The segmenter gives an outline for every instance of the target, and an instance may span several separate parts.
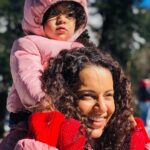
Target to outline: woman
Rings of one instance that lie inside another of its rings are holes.
[[[99,51],[95,48],[77,48],[70,51],[64,50],[54,59],[50,60],[49,64],[42,77],[43,88],[50,97],[51,101],[45,99],[45,105],[40,105],[34,110],[37,111],[57,110],[59,111],[43,112],[38,112],[32,115],[29,120],[30,138],[34,137],[37,141],[29,139],[20,141],[15,149],[19,148],[26,149],[27,144],[29,147],[28,141],[32,141],[32,145],[38,145],[39,141],[43,142],[63,150],[87,149],[102,150],[141,150],[149,146],[147,144],[149,140],[142,123],[139,119],[135,119],[131,117],[133,108],[132,107],[131,85],[124,74],[118,62],[113,59],[109,54]],[[53,144],[49,141],[49,137],[54,137],[51,135],[57,135]],[[55,107],[48,107],[48,103],[53,103]],[[42,121],[46,119],[46,122]],[[49,125],[49,127],[43,125]]]

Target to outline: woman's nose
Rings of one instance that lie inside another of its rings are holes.
[[[105,98],[103,96],[99,96],[98,100],[94,108],[95,108],[95,110],[99,111],[101,113],[105,113],[107,110],[107,106],[105,102]]]
[[[66,23],[66,16],[62,14],[60,14],[57,18],[57,24],[62,24]]]

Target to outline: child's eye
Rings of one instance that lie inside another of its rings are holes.
[[[69,18],[75,18],[75,16],[74,12],[71,12],[65,15]]]
[[[50,18],[56,17],[58,14],[58,12],[54,10],[50,12],[49,17]]]
[[[74,14],[75,13],[70,13],[69,12],[68,17],[75,17]]]

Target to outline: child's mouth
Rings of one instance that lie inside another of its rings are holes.
[[[58,27],[56,30],[58,31],[56,32],[63,33],[67,31],[66,28],[62,27]]]

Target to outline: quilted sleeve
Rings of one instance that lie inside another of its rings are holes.
[[[18,142],[15,147],[14,150],[58,150],[58,149],[52,146],[50,146],[46,144],[39,141],[37,141],[33,139],[25,139],[18,141]]]
[[[73,43],[71,46],[71,43],[64,42],[58,43],[58,41],[51,40],[51,42],[46,40],[40,41],[40,39],[37,41],[33,41],[32,38],[27,37],[23,37],[15,41],[12,48],[10,59],[10,64],[13,81],[14,84],[22,104],[23,104],[26,109],[31,110],[31,108],[45,96],[45,94],[42,90],[41,86],[41,82],[40,78],[44,69],[44,63],[42,66],[43,59],[42,54],[43,56],[45,52],[49,55],[47,59],[50,57],[55,57],[59,52],[60,51],[65,48],[82,47],[82,45],[78,43]],[[47,51],[41,51],[41,46],[43,50],[47,49]],[[45,44],[42,43],[46,42],[45,43]],[[40,43],[35,43],[38,42]]]
[[[17,91],[21,101],[24,106],[28,109],[28,108],[36,103],[45,95],[41,88],[41,84],[40,77],[43,71],[43,67],[41,63],[41,57],[40,53],[37,48],[35,44],[30,40],[25,38],[20,38],[19,40],[15,41],[13,46],[10,58],[10,63],[11,71],[13,79],[13,82]]]

